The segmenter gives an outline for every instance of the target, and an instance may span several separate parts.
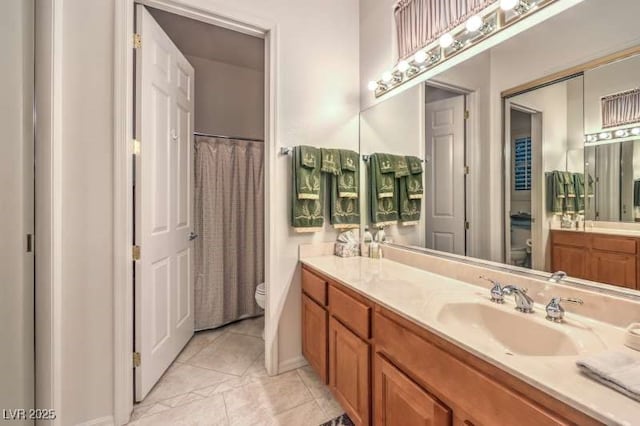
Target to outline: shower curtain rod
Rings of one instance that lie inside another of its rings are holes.
[[[194,132],[193,135],[196,136],[215,137],[213,138],[231,139],[247,141],[264,142],[264,140],[262,139],[255,139],[242,137],[238,137],[219,135],[210,134],[198,132]]]

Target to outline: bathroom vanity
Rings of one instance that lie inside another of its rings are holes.
[[[583,317],[573,318],[562,324],[547,322],[539,306],[532,315],[515,312],[513,299],[502,305],[491,304],[487,289],[391,261],[362,258],[341,259],[334,256],[302,258],[302,328],[303,354],[349,415],[356,425],[491,425],[623,424],[633,419],[640,419],[640,404],[582,376],[575,366],[575,361],[583,352],[603,350],[621,342],[622,329]]]
[[[598,232],[588,232],[573,230],[551,230],[551,270],[561,270],[573,277],[624,287],[635,290],[639,289],[640,257],[638,250],[640,238],[632,236],[616,235],[602,231]]]

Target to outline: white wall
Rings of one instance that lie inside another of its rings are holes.
[[[627,59],[606,65],[589,71],[585,73],[585,109],[584,113],[585,119],[585,133],[596,133],[602,130],[601,102],[601,98],[605,96],[614,94],[640,87],[640,56],[636,56]]]
[[[264,72],[195,56],[185,55],[195,70],[195,132],[259,139],[264,139]]]
[[[0,127],[3,131],[0,146],[0,232],[1,238],[0,255],[0,408],[34,408],[34,385],[33,260],[33,253],[26,253],[26,235],[33,232],[33,61],[34,1],[20,0],[10,0],[2,3],[2,10],[0,14],[0,87]],[[29,424],[29,421],[17,421],[10,424]]]
[[[423,159],[425,154],[424,121],[424,85],[418,85],[382,103],[376,105],[362,112],[360,116],[360,154],[387,153],[398,155],[411,155]],[[394,225],[385,228],[385,236],[391,239],[394,243],[421,247],[425,247],[424,208],[424,200],[420,224],[410,226]],[[361,192],[363,196],[361,201],[362,223],[370,224],[370,215],[367,172],[361,174]],[[373,235],[375,230],[371,229]]]
[[[73,425],[100,418],[109,420],[113,410],[113,291],[112,267],[113,247],[112,217],[113,87],[113,3],[66,0],[62,2],[38,2],[36,6],[38,47],[36,84],[38,112],[36,150],[38,169],[36,186],[38,247],[37,272],[38,317],[43,319],[38,330],[38,406],[57,408],[58,424]],[[52,13],[65,23],[53,42],[51,37]],[[46,352],[50,342],[60,351],[57,365],[51,365]],[[45,317],[53,311],[60,315],[59,330]],[[51,83],[52,73],[61,85],[56,90]],[[51,58],[51,42],[61,49]],[[59,145],[52,144],[53,133],[57,133]],[[50,178],[53,173],[59,186],[53,185]],[[51,251],[44,248],[54,248],[57,257],[51,257]]]
[[[107,421],[113,413],[113,290],[112,268],[113,248],[112,222],[113,140],[113,51],[114,1],[87,2],[80,0],[64,0],[62,14],[62,51],[57,59],[62,61],[61,112],[61,146],[62,168],[62,239],[52,242],[61,244],[62,293],[60,302],[62,314],[61,424],[76,424],[96,419]],[[305,144],[358,150],[358,3],[354,0],[329,0],[318,2],[239,0],[235,1],[189,0],[184,2],[198,9],[212,9],[222,16],[230,14],[253,17],[276,25],[277,89],[273,94],[277,108],[275,134],[278,147]],[[274,156],[270,201],[276,208],[271,224],[276,252],[268,271],[278,279],[271,283],[269,302],[279,329],[278,351],[281,371],[302,364],[300,326],[300,285],[297,252],[298,244],[334,240],[337,233],[325,225],[325,231],[312,235],[296,235],[289,227],[289,189],[290,157]],[[38,11],[46,14],[50,6],[43,2]],[[46,146],[41,146],[43,154],[51,155]],[[52,194],[44,191],[45,199]],[[47,30],[45,18],[42,29]]]

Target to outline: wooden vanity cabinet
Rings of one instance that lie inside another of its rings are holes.
[[[450,409],[442,404],[409,378],[383,356],[376,354],[374,370],[375,380],[375,425],[388,426],[408,426],[412,425],[447,426],[452,424],[452,414]]]
[[[327,282],[303,268],[302,276],[302,353],[316,373],[325,384],[328,383],[328,312],[326,308],[327,296]]]
[[[357,426],[366,426],[371,424],[371,320],[373,304],[361,296],[303,266],[302,273],[302,282],[303,354],[313,368],[329,387],[333,395]],[[323,302],[326,308],[321,308],[317,301]],[[315,318],[323,318],[324,324],[319,320]],[[312,294],[315,300],[310,300]]]
[[[640,258],[637,247],[640,239],[629,237],[571,231],[551,230],[551,239],[552,260],[551,269],[555,271],[561,270],[567,272],[569,276],[634,289],[640,289],[639,271]]]

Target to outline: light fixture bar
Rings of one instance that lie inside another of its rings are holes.
[[[637,123],[633,126],[615,130],[606,130],[599,132],[585,135],[585,146],[593,146],[611,143],[626,142],[624,141],[636,140],[640,139],[640,123]]]
[[[505,0],[494,3],[448,32],[443,34],[436,40],[418,51],[410,58],[406,58],[398,62],[394,69],[383,73],[382,78],[368,82],[368,89],[373,92],[376,98],[384,95],[399,86],[419,76],[437,65],[443,63],[454,56],[498,33],[506,28],[530,15],[544,6],[554,3],[559,0]]]

